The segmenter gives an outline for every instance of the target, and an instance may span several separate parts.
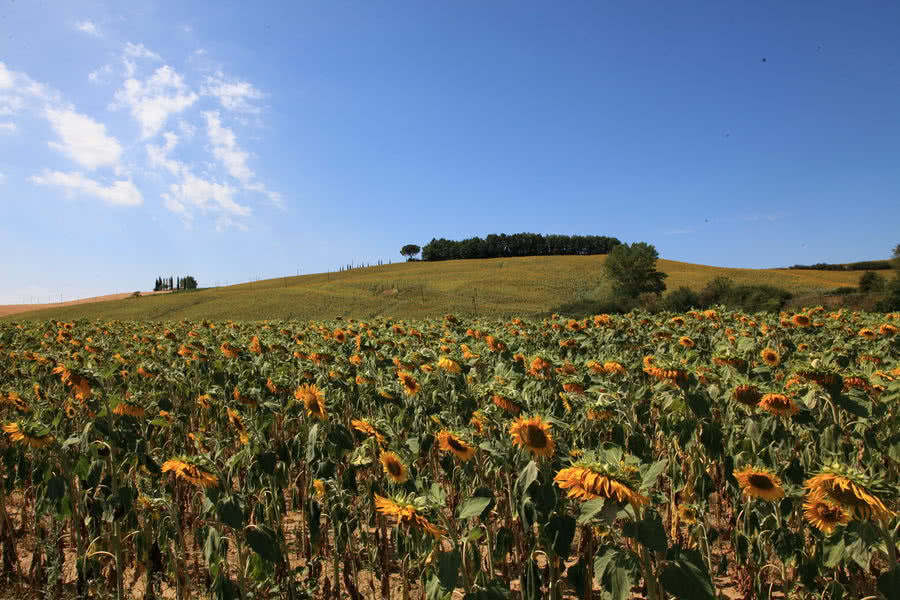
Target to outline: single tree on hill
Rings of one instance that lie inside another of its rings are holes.
[[[632,298],[636,297],[643,293],[662,293],[666,288],[664,280],[668,275],[656,270],[656,262],[659,254],[653,245],[642,242],[637,242],[630,245],[624,244],[615,246],[609,254],[604,264],[604,268],[607,275],[613,282],[613,290],[616,294]]]
[[[421,250],[420,246],[413,244],[407,244],[401,248],[401,255],[406,256],[408,261],[412,260]]]

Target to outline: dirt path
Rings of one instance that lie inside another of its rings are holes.
[[[50,308],[54,308],[93,302],[99,302],[123,299],[132,296],[133,292],[125,292],[127,293],[112,294],[81,299],[57,303],[23,304],[0,305],[0,317],[35,310]],[[169,293],[169,290],[155,292],[151,291],[145,292],[140,292],[141,296],[151,295],[163,293]]]

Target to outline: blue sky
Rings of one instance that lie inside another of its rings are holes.
[[[529,232],[609,235],[654,244],[664,258],[730,267],[764,267],[885,258],[897,243],[900,208],[900,5],[893,2],[326,2],[0,2],[0,253],[0,304],[148,289],[158,274],[193,274],[202,286],[332,269],[347,263],[399,260],[401,245],[495,233]]]

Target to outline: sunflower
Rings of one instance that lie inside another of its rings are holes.
[[[799,407],[790,396],[778,393],[768,393],[763,395],[758,404],[760,408],[774,415],[781,416],[791,416],[799,411]]]
[[[743,494],[752,498],[757,498],[770,501],[775,501],[781,499],[784,495],[784,490],[780,479],[768,470],[764,468],[748,467],[740,471],[735,471],[734,475],[741,487]]]
[[[803,509],[805,518],[809,524],[827,534],[831,534],[838,525],[844,525],[850,522],[852,518],[849,512],[839,504],[826,501],[819,494],[811,493],[805,498]]]
[[[781,357],[777,351],[771,348],[765,348],[761,353],[761,357],[766,364],[773,367],[780,364]]]
[[[678,341],[681,346],[689,349],[694,347],[695,343],[693,339],[687,336],[681,336]]]
[[[747,406],[756,406],[759,402],[761,398],[761,394],[756,386],[747,384],[736,386],[732,394],[732,398],[736,401]]]
[[[137,418],[141,418],[145,416],[146,412],[144,408],[137,404],[125,401],[123,401],[118,403],[115,409],[113,409],[113,413],[119,415],[128,415]]]
[[[191,461],[191,459],[183,457],[167,460],[162,466],[162,472],[173,472],[177,478],[183,479],[191,484],[199,487],[208,488],[214,487],[218,484],[218,480],[217,476],[200,468]]]
[[[407,395],[412,396],[416,394],[420,391],[421,387],[415,378],[409,372],[400,370],[397,375],[401,383],[403,390]]]
[[[235,358],[239,356],[240,350],[239,348],[233,346],[227,342],[223,342],[220,346],[221,352],[228,358]]]
[[[555,443],[550,432],[552,425],[544,421],[540,415],[536,415],[529,418],[519,417],[511,424],[509,431],[514,445],[526,448],[535,456],[552,457],[555,451]]]
[[[395,483],[401,484],[408,480],[408,469],[396,453],[390,451],[382,453],[379,459],[382,464],[383,468],[389,479]]]
[[[414,505],[406,503],[399,503],[393,500],[374,494],[375,507],[379,513],[396,518],[399,524],[403,524],[411,527],[415,526],[438,539],[446,532],[430,522],[422,515],[418,511]]]
[[[302,400],[309,416],[322,420],[327,420],[327,415],[324,394],[315,384],[302,384],[295,390],[294,395],[296,399]]]
[[[242,418],[238,412],[226,407],[226,410],[229,423],[238,433],[241,444],[246,445],[249,441],[249,437]]]
[[[451,359],[447,357],[441,357],[438,362],[438,367],[445,371],[449,373],[456,374],[461,373],[461,369],[460,365]]]
[[[480,411],[474,411],[470,419],[470,424],[478,435],[483,435],[486,430],[486,424],[484,414]]]
[[[603,369],[606,374],[610,374],[625,375],[627,372],[623,365],[617,362],[613,361],[608,361],[603,364]]]
[[[513,401],[508,399],[503,396],[498,394],[494,394],[491,399],[494,404],[506,411],[514,415],[518,415],[521,411],[521,407]]]
[[[626,476],[612,472],[615,470],[606,465],[583,463],[576,463],[571,467],[563,469],[556,474],[554,480],[561,489],[569,489],[567,496],[576,498],[582,501],[586,501],[601,497],[615,500],[621,503],[627,502],[635,508],[648,504],[650,499],[636,491],[634,484]]]
[[[879,330],[879,334],[884,335],[893,335],[898,332],[898,328],[890,324],[885,323],[880,326]]]
[[[807,315],[803,314],[795,314],[791,319],[792,324],[798,327],[809,327],[811,324],[811,320]]]
[[[251,353],[257,354],[261,354],[265,351],[258,337],[258,336],[253,335],[251,341],[248,348]]]
[[[375,437],[378,443],[382,443],[385,441],[385,437],[371,424],[366,419],[351,419],[351,426],[358,431]]]
[[[462,461],[469,461],[474,455],[475,451],[475,447],[471,445],[455,433],[445,430],[441,430],[436,436],[441,450],[447,452],[451,452]]]
[[[867,328],[862,328],[858,333],[858,335],[866,339],[875,339],[876,335],[873,329]]]
[[[878,484],[874,481],[867,478],[860,472],[845,466],[834,464],[821,470],[818,474],[806,481],[804,485],[813,495],[824,501],[833,503],[845,509],[853,516],[863,519],[874,518],[878,520],[889,520],[894,514],[876,494],[873,490]]]
[[[320,499],[324,499],[326,494],[326,489],[324,483],[321,479],[313,479],[313,486],[316,492],[316,496]]]
[[[23,426],[16,422],[10,422],[2,426],[3,431],[7,433],[12,442],[18,442],[33,448],[43,448],[52,444],[56,439],[48,433],[45,427],[28,424]]]

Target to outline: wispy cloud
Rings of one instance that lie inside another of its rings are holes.
[[[220,71],[214,76],[208,76],[202,91],[205,95],[209,95],[215,97],[224,109],[230,111],[259,114],[260,108],[254,105],[250,101],[263,98],[263,94],[248,81],[230,80]]]
[[[101,37],[102,33],[99,27],[95,23],[90,20],[84,20],[75,23],[75,29],[79,31],[95,37]]]
[[[93,170],[102,166],[117,166],[122,153],[122,147],[115,137],[107,135],[105,126],[89,117],[71,110],[47,109],[44,114],[61,140],[54,142],[47,142],[49,146],[67,156],[83,167]]]
[[[186,85],[182,76],[171,67],[167,65],[157,69],[150,77],[142,81],[134,78],[126,79],[121,89],[116,92],[112,108],[127,107],[141,126],[141,137],[145,139],[153,137],[161,130],[169,116],[182,112],[191,106],[198,100],[199,96]]]
[[[0,134],[11,134],[16,132],[17,128],[16,124],[11,122],[0,122]]]
[[[96,180],[89,178],[78,172],[45,171],[40,175],[31,176],[30,180],[36,185],[55,186],[63,188],[68,196],[72,197],[81,194],[95,197],[112,206],[140,206],[143,202],[142,194],[131,180],[123,180],[115,181],[108,185],[104,185]]]

